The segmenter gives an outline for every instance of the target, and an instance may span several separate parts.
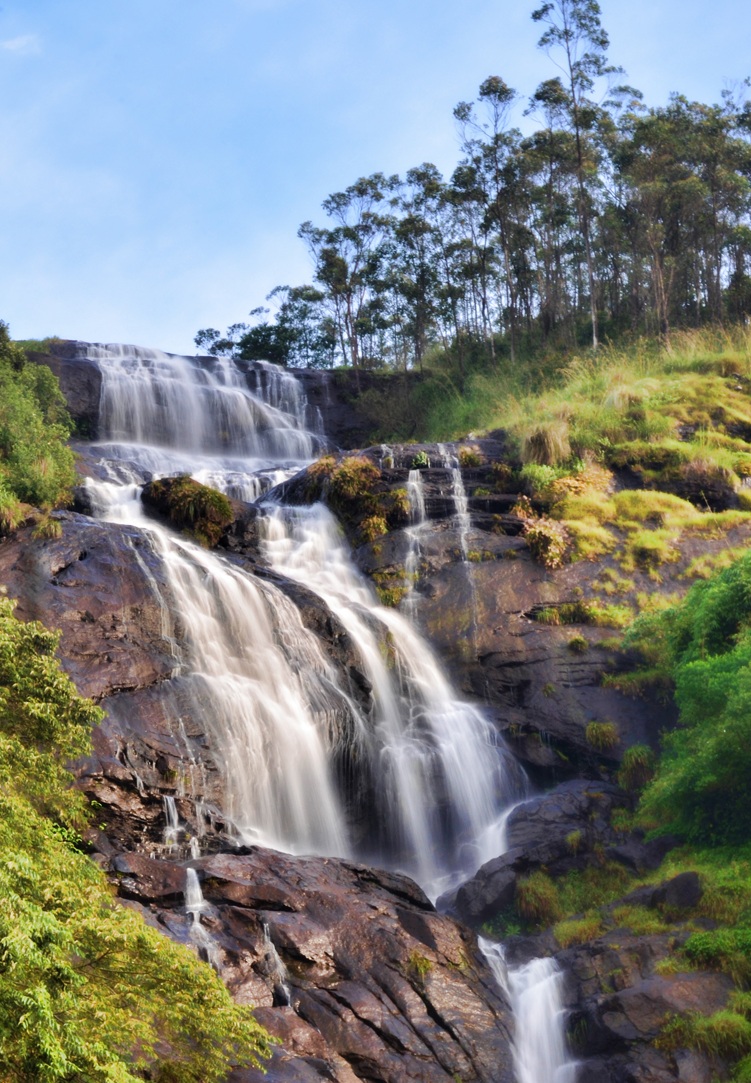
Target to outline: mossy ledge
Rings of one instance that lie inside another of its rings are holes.
[[[167,520],[177,528],[208,548],[214,548],[235,517],[231,501],[221,492],[197,482],[187,475],[154,480],[142,490],[142,501],[147,508]]]

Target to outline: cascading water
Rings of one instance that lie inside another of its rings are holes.
[[[419,469],[410,469],[408,477],[407,486],[410,514],[410,525],[405,531],[408,541],[408,549],[405,561],[405,588],[407,592],[403,608],[412,621],[416,619],[415,605],[415,585],[419,570],[421,551],[421,537],[426,521],[426,508],[422,474]]]
[[[219,973],[221,969],[221,958],[219,949],[217,944],[209,932],[201,922],[201,916],[208,908],[202,892],[198,875],[194,868],[187,868],[184,895],[185,909],[191,920],[189,935],[191,941],[195,946],[199,955],[212,965]]]
[[[177,705],[175,739],[187,749],[178,793],[195,801],[197,831],[189,836],[191,857],[199,854],[206,821],[217,812],[204,802],[204,768],[191,758],[183,718],[191,715],[208,738],[212,758],[223,776],[226,807],[220,811],[238,841],[259,843],[285,850],[367,858],[409,871],[435,896],[504,850],[507,810],[525,793],[525,780],[482,712],[458,700],[431,651],[402,615],[379,605],[369,585],[355,570],[334,519],[322,505],[304,508],[265,507],[263,552],[275,571],[317,593],[346,630],[357,651],[369,693],[365,701],[342,683],[315,636],[304,627],[298,611],[280,588],[167,531],[143,515],[139,488],[154,476],[187,473],[241,499],[252,500],[301,467],[323,443],[294,378],[266,364],[243,373],[228,359],[191,359],[128,347],[86,346],[81,353],[100,367],[102,380],[98,481],[89,480],[92,505],[99,517],[133,526],[162,564],[161,587],[134,545],[132,550],[159,605],[163,635],[175,662],[169,685]],[[507,989],[517,1012],[516,1060],[519,1083],[573,1083],[575,1067],[566,1059],[554,964],[541,960],[508,976]],[[219,950],[200,920],[206,907],[195,870],[188,869],[185,910],[192,916],[191,940],[218,967]],[[444,464],[450,471],[462,557],[468,558],[469,514],[458,461],[444,448]],[[424,508],[419,471],[409,478],[412,511],[410,553],[416,570]],[[178,818],[174,796],[165,797],[165,843],[173,848],[187,831]],[[279,1002],[290,1003],[283,965],[268,934],[267,954]],[[501,962],[485,947],[500,981]],[[394,465],[390,450],[385,448],[383,465]]]
[[[102,372],[100,482],[90,482],[93,503],[102,517],[140,527],[161,563],[169,591],[166,597],[151,577],[152,590],[183,632],[179,650],[174,627],[163,628],[178,663],[171,684],[182,710],[199,720],[225,783],[225,815],[237,839],[282,849],[367,858],[412,872],[428,891],[438,894],[498,852],[503,808],[521,793],[525,781],[486,718],[474,706],[458,701],[430,650],[400,614],[381,606],[354,568],[331,515],[321,506],[305,509],[268,508],[265,533],[265,556],[277,571],[304,584],[320,596],[349,632],[373,692],[365,706],[344,687],[313,634],[304,629],[297,609],[274,583],[257,578],[144,518],[137,488],[147,477],[185,471],[198,478],[209,472],[215,485],[227,491],[240,480],[250,487],[260,472],[290,474],[312,455],[317,436],[303,429],[307,412],[292,377],[262,365],[254,378],[273,403],[258,400],[229,358],[198,361],[130,347],[86,347],[84,356],[96,362]],[[195,773],[189,763],[183,775],[189,780]]]
[[[478,709],[457,700],[434,655],[402,615],[378,604],[372,590],[352,565],[335,520],[323,505],[306,508],[270,508],[265,524],[264,554],[276,571],[313,589],[337,616],[357,646],[374,696],[371,722],[365,725],[374,817],[380,832],[380,846],[367,856],[391,855],[429,890],[437,894],[451,886],[451,872],[460,877],[499,853],[501,822],[499,803],[517,797],[524,788],[524,777],[498,739],[492,726]]]
[[[480,937],[479,945],[499,985],[508,997],[514,1014],[515,1030],[513,1053],[517,1083],[576,1083],[577,1063],[569,1057],[565,1040],[565,1011],[562,998],[563,975],[555,960],[550,958],[538,958],[516,968],[507,967],[502,946]]]

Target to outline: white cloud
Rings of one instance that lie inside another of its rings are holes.
[[[22,35],[13,38],[0,41],[0,48],[6,51],[14,53],[18,55],[31,55],[38,54],[41,50],[39,38],[35,35]]]

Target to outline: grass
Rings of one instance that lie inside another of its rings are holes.
[[[603,931],[604,926],[602,916],[596,912],[592,912],[581,918],[564,920],[554,924],[553,931],[556,939],[562,949],[585,943],[598,937]]]

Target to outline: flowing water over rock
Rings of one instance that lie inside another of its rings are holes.
[[[87,356],[101,367],[102,387],[98,479],[88,482],[99,516],[138,528],[161,565],[168,590],[151,584],[164,616],[164,635],[175,657],[175,699],[207,735],[214,760],[225,781],[225,806],[221,811],[238,842],[263,844],[284,850],[359,857],[410,872],[434,895],[465,877],[499,851],[503,810],[523,792],[525,780],[480,710],[458,700],[432,652],[403,616],[378,604],[370,587],[354,568],[332,515],[320,505],[303,510],[269,506],[262,524],[263,554],[274,571],[313,590],[347,631],[367,680],[358,697],[335,670],[314,634],[304,627],[296,606],[274,582],[253,575],[146,519],[138,499],[139,484],[151,477],[186,471],[230,493],[258,494],[274,479],[295,472],[321,445],[320,436],[303,426],[310,420],[294,380],[270,366],[256,367],[250,380],[230,359],[195,360],[126,347],[87,347]],[[180,770],[182,792],[199,802],[204,792],[193,781],[197,764],[187,762]],[[169,844],[178,831],[169,823]]]
[[[577,1065],[568,1054],[565,1038],[565,1011],[562,998],[563,975],[556,961],[550,958],[533,959],[525,965],[513,968],[507,967],[502,946],[480,937],[479,943],[497,981],[509,998],[514,1012],[515,1034],[513,1046],[515,1071],[518,1083],[576,1083]]]

